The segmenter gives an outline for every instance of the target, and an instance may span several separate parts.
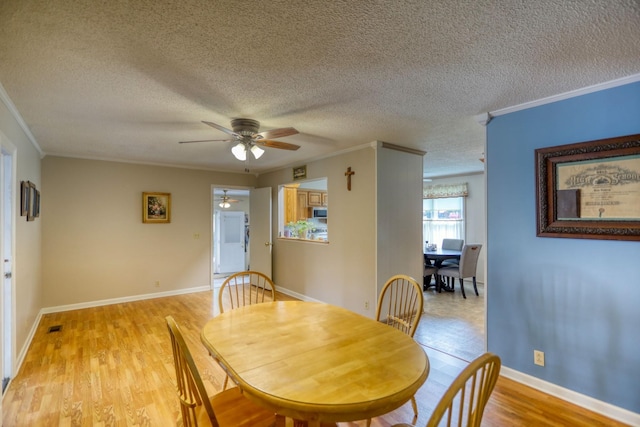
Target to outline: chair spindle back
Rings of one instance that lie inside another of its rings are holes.
[[[376,314],[376,320],[380,321],[400,330],[413,338],[423,311],[424,299],[421,286],[411,277],[404,275],[395,275],[388,280],[382,290],[378,302]]]

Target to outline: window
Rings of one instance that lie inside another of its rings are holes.
[[[328,242],[328,205],[327,178],[285,184],[279,187],[279,204],[280,208],[279,221],[279,237],[288,239],[305,240]]]
[[[450,198],[423,199],[423,240],[440,247],[444,238],[464,239],[465,233],[464,210],[464,197],[452,197]]]

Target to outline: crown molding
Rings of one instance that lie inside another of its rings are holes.
[[[570,91],[544,98],[489,112],[482,113],[473,117],[481,125],[486,126],[491,120],[494,117],[532,108],[535,107],[560,101],[591,93],[592,93],[640,81],[640,74],[633,75],[590,86]]]
[[[44,153],[19,112],[15,106],[13,102],[4,88],[0,82],[0,98],[19,125],[29,140],[40,155],[41,158],[44,157]]]

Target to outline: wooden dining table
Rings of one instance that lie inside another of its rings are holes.
[[[307,422],[309,426],[319,426],[323,422],[331,423],[363,420],[390,412],[407,402],[426,381],[430,367],[426,352],[411,337],[387,325],[343,308],[323,303],[296,301],[277,301],[246,306],[227,311],[209,320],[202,329],[201,340],[212,356],[242,390],[247,398],[282,415]]]

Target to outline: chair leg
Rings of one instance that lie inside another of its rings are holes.
[[[226,374],[223,386],[223,391],[226,390],[228,384],[229,376],[227,375]]]
[[[432,275],[428,275],[423,277],[423,290],[427,290],[428,288],[432,286],[431,283]]]
[[[366,420],[366,426],[369,427],[371,426],[371,420],[370,418]]]
[[[479,296],[478,290],[477,289],[476,278],[477,277],[473,276],[472,281],[473,281],[473,285],[475,292],[476,296]]]
[[[411,398],[411,404],[414,412],[414,416],[413,423],[414,425],[417,421],[418,413],[417,403],[414,395]]]
[[[464,299],[466,299],[466,296],[464,286],[463,278],[459,278],[461,290],[462,290],[462,294]],[[455,283],[455,280],[454,281]]]

